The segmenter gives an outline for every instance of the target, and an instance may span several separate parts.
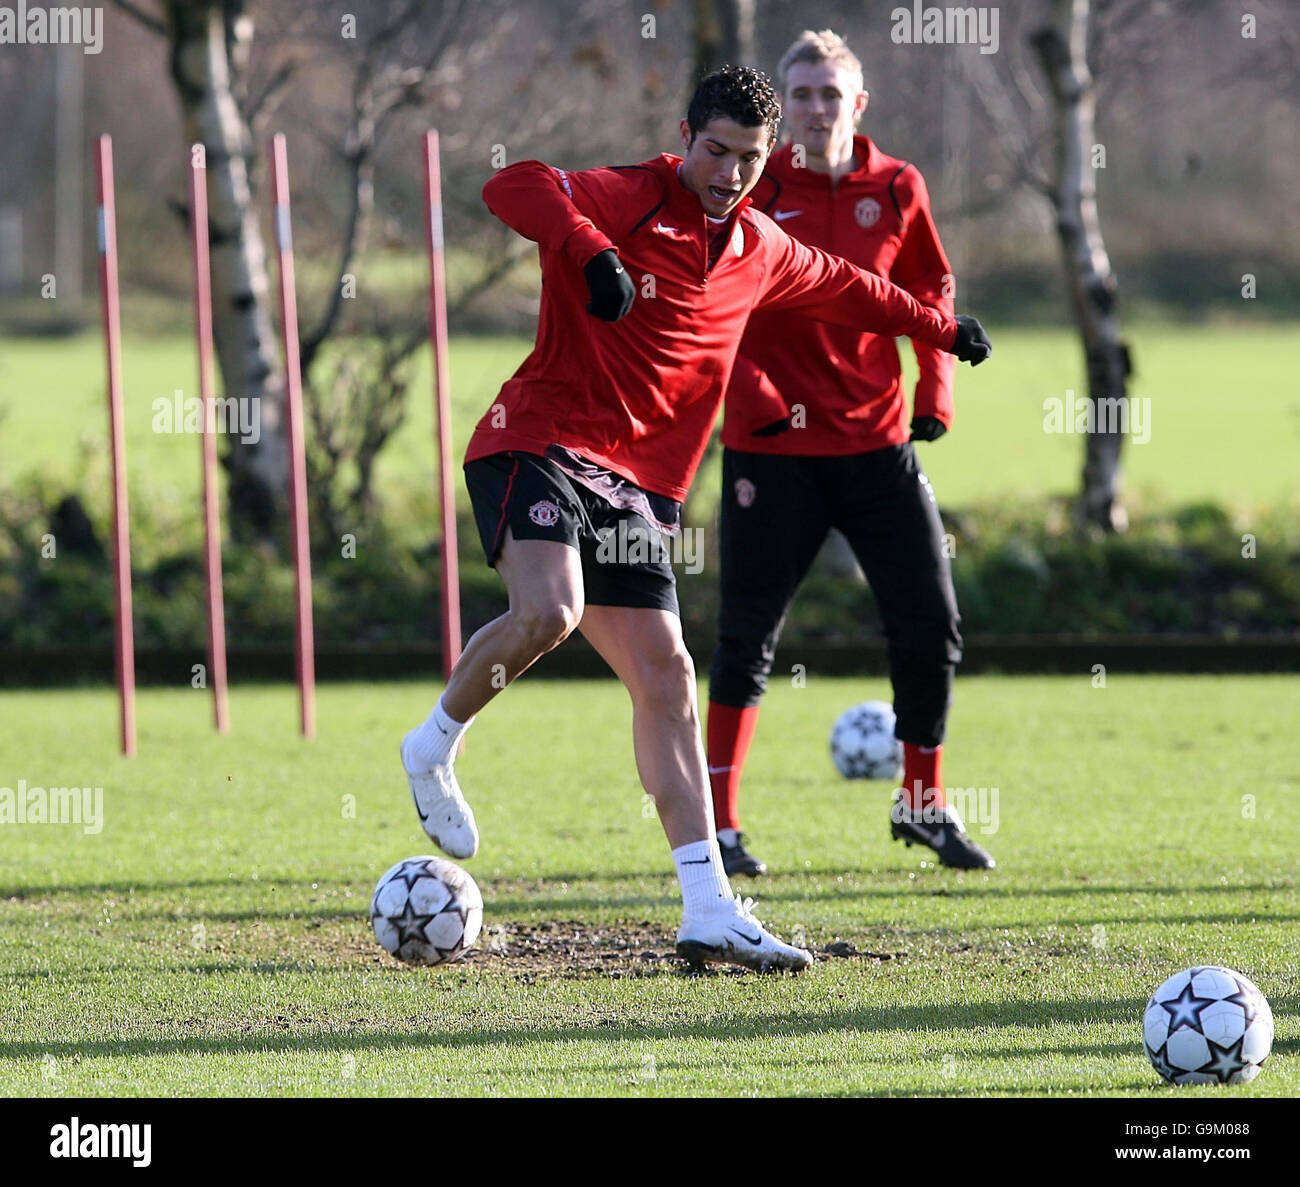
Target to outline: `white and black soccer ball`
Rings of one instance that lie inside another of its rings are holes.
[[[897,781],[902,772],[902,746],[895,737],[895,716],[891,705],[881,701],[868,701],[848,709],[837,718],[830,735],[831,756],[841,776],[852,779],[891,779]]]
[[[455,863],[436,856],[416,856],[397,863],[381,877],[372,896],[370,914],[375,936],[386,951],[404,962],[417,965],[437,965],[461,960],[475,943],[483,924],[483,902],[480,890],[469,873]]]
[[[1271,1009],[1257,985],[1238,972],[1221,966],[1196,966],[1174,974],[1157,989],[1147,1004],[1143,1021],[1144,1048],[1158,1074],[1173,1084],[1246,1083],[1256,1078],[1270,1052],[1275,1029]]]

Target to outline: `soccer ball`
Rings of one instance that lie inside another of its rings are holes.
[[[903,748],[894,736],[895,716],[890,704],[879,701],[868,701],[848,709],[837,718],[830,735],[830,747],[833,760],[841,775],[851,779],[898,779],[901,773]]]
[[[1158,1074],[1173,1084],[1246,1083],[1257,1077],[1270,1051],[1275,1029],[1270,1006],[1256,985],[1241,974],[1220,966],[1195,966],[1173,975],[1156,990],[1147,1004],[1143,1021],[1144,1047]]]
[[[464,868],[437,856],[416,856],[397,863],[381,877],[371,898],[370,915],[375,935],[385,950],[406,963],[432,966],[461,960],[475,943],[483,923],[483,901],[479,888]]]

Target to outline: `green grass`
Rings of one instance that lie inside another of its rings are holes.
[[[1300,1094],[1300,887],[1295,677],[1143,678],[983,678],[960,681],[945,769],[950,786],[998,787],[998,831],[982,838],[1001,863],[991,874],[940,871],[887,838],[885,786],[844,783],[831,773],[824,735],[837,710],[856,699],[887,694],[883,683],[817,678],[804,689],[774,687],[765,706],[744,800],[745,825],[775,874],[757,885],[760,917],[787,936],[799,927],[816,948],[840,939],[889,958],[828,959],[800,978],[725,974],[692,980],[631,950],[595,970],[528,960],[521,929],[552,923],[557,935],[628,932],[665,953],[679,913],[663,835],[644,813],[631,755],[628,700],[614,683],[523,680],[475,724],[460,770],[485,836],[472,868],[506,951],[443,970],[405,970],[378,952],[364,915],[375,878],[396,859],[427,850],[394,760],[396,738],[426,711],[436,689],[419,684],[323,686],[319,738],[309,744],[293,735],[294,697],[286,686],[235,689],[232,737],[211,734],[205,694],[171,689],[141,693],[139,758],[116,757],[114,700],[106,690],[0,693],[0,784],[103,786],[105,827],[0,826],[0,1095],[413,1094],[1164,1094],[1137,1042],[1144,998],[1167,974],[1194,962],[1228,963],[1258,980],[1278,1017],[1274,1055],[1258,1082],[1241,1088],[1177,1091],[1235,1096]]]
[[[1300,396],[1292,379],[1290,326],[1177,326],[1151,324],[1130,329],[1138,371],[1131,394],[1151,400],[1151,441],[1126,447],[1126,487],[1144,500],[1173,503],[1214,499],[1251,509],[1300,499],[1300,478],[1292,462],[1300,440]],[[1082,455],[1081,437],[1043,433],[1043,401],[1082,387],[1078,339],[1064,330],[993,327],[998,352],[987,366],[958,371],[958,421],[950,437],[921,451],[943,504],[956,507],[1075,492]],[[108,485],[102,349],[94,333],[68,339],[12,338],[0,358],[0,421],[8,447],[0,455],[0,488],[33,471],[56,493],[82,486],[105,508]],[[128,337],[124,349],[129,470],[133,500],[187,522],[198,502],[198,443],[191,437],[154,434],[152,402],[179,389],[193,395],[196,371],[188,336]],[[377,489],[401,519],[428,519],[433,481],[432,398],[427,351],[421,354],[407,422],[378,463]],[[521,339],[457,338],[452,353],[456,458],[460,458],[473,426],[531,346]],[[716,499],[717,474],[710,466],[696,486],[705,501]]]

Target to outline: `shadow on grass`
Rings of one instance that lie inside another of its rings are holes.
[[[958,872],[937,869],[924,871],[920,880],[908,876],[917,870],[903,865],[868,871],[829,867],[781,872],[755,880],[737,878],[735,888],[753,892],[756,897],[781,901],[808,898],[807,880],[848,876],[867,878],[897,877],[897,884],[852,886],[832,882],[826,885],[826,898],[896,898],[903,893],[921,896],[1018,899],[1044,897],[1080,897],[1123,894],[1181,898],[1191,894],[1282,893],[1300,889],[1296,882],[1216,883],[1197,886],[1131,885],[1092,883],[1051,886],[1006,886],[979,883]],[[231,889],[268,892],[271,887],[314,887],[330,889],[371,885],[369,874],[353,882],[309,876],[262,876],[255,880],[239,877],[160,881],[125,881],[0,887],[0,900],[111,894],[120,895],[160,893],[208,889]],[[598,870],[555,872],[504,873],[493,877],[477,874],[481,885],[503,887],[525,883],[545,892],[557,884],[652,882],[658,880],[671,885],[672,867],[666,866],[652,871],[604,873]],[[629,898],[620,901],[661,901]],[[537,902],[526,897],[521,902]]]
[[[0,887],[0,899],[21,900],[39,898],[110,894],[121,895],[159,893],[206,889],[268,888],[274,886],[309,886],[322,883],[319,877],[260,877],[255,881],[234,876],[220,879],[199,879],[168,881],[129,881]],[[337,885],[331,882],[323,885]]]
[[[858,885],[810,880],[836,877],[846,872],[827,867],[755,879],[735,879],[733,888],[754,896],[759,903],[806,904],[812,909],[860,900],[921,901],[933,898],[983,900],[987,909],[996,909],[997,904],[1060,898],[1078,900],[1090,910],[1086,924],[1149,924],[1157,917],[1164,924],[1242,924],[1242,912],[1179,914],[1169,913],[1165,900],[1182,900],[1191,895],[1296,894],[1297,886],[1291,882],[1214,883],[1195,886],[1133,885],[1110,883],[1088,883],[1048,886],[1003,886],[986,884],[948,870],[931,870],[921,879],[906,878],[906,869],[859,875],[865,877],[899,876],[897,884]],[[483,880],[488,909],[498,916],[662,907],[677,900],[670,873],[624,873],[607,876],[571,872]],[[554,894],[559,883],[608,885],[661,878],[663,894]],[[1084,925],[1077,918],[999,921],[981,917],[976,925],[980,929],[1018,929]],[[1249,919],[1259,924],[1300,922],[1300,903],[1294,911],[1250,911]],[[1119,897],[1149,899],[1151,911],[1131,911],[1132,902],[1088,905],[1090,899]],[[952,932],[951,928],[923,929],[919,934]],[[538,892],[520,894],[521,883]],[[1107,914],[1129,906],[1126,915]]]
[[[1004,886],[973,881],[986,876],[983,872],[969,875],[949,870],[933,869],[922,872],[916,879],[907,876],[919,872],[913,867],[901,866],[868,871],[830,867],[780,872],[757,879],[735,878],[732,887],[752,894],[757,898],[807,898],[805,880],[849,876],[865,878],[899,878],[897,884],[853,886],[833,882],[826,884],[827,896],[894,898],[905,892],[910,894],[978,898],[1080,897],[1123,894],[1181,898],[1193,894],[1300,892],[1300,882],[1215,883],[1197,886],[1158,884],[1132,885],[1089,883],[1053,886]],[[513,874],[479,878],[482,886],[541,883],[541,890],[550,884],[598,882],[603,883],[672,880],[672,869],[664,868],[656,871],[605,873],[599,871]],[[1006,876],[1000,872],[988,875],[995,879]]]
[[[50,1042],[27,1041],[0,1043],[0,1059],[146,1057],[176,1054],[264,1054],[269,1052],[364,1051],[380,1052],[404,1049],[455,1050],[579,1042],[700,1040],[769,1041],[774,1037],[789,1038],[835,1031],[855,1032],[940,1031],[959,1026],[971,1028],[1010,1027],[1047,1029],[1063,1025],[1130,1024],[1141,1015],[1144,998],[1101,1001],[1007,1001],[954,1007],[918,1006],[864,1007],[763,1015],[670,1025],[609,1025],[609,1020],[566,1027],[469,1027],[441,1032],[400,1034],[387,1030],[316,1030],[306,1033],[263,1032],[220,1037],[59,1040]],[[1125,1042],[1117,1041],[1113,1049],[1117,1055],[1126,1051]],[[1054,1050],[1049,1045],[1038,1052],[1018,1052],[1026,1056]]]
[[[904,880],[894,885],[858,885],[809,881],[827,876],[826,871],[806,871],[802,874],[736,883],[763,904],[801,904],[812,910],[860,901],[882,900],[924,906],[929,899],[982,900],[984,910],[996,910],[997,904],[1059,898],[1123,897],[1130,901],[1092,904],[1088,918],[992,919],[983,915],[970,926],[976,929],[1024,930],[1087,924],[1148,924],[1156,918],[1168,925],[1240,924],[1246,921],[1240,911],[1188,914],[1169,913],[1164,900],[1195,895],[1294,893],[1293,885],[1269,882],[1229,885],[1218,883],[1169,890],[1161,887],[1107,884],[1023,888],[964,883],[963,876],[936,871],[923,881]],[[225,879],[140,883],[117,882],[0,889],[0,899],[18,903],[113,894],[127,897],[119,906],[123,921],[283,922],[332,923],[366,917],[368,898],[358,893],[354,907],[300,905],[282,906],[273,897],[276,887],[332,891],[361,884],[312,878],[262,878],[257,881]],[[564,917],[593,911],[602,917],[643,914],[678,904],[678,892],[669,872],[606,875],[572,874],[482,879],[488,910],[494,918]],[[184,905],[158,910],[145,910],[144,896],[219,889],[253,902],[246,909],[208,909]],[[1251,911],[1248,920],[1262,925],[1300,922],[1300,905],[1292,911]],[[662,890],[643,893],[612,893],[604,888],[632,882],[658,881]],[[905,929],[918,936],[955,933],[952,927]],[[1131,910],[1133,897],[1151,900],[1151,911]],[[578,893],[555,893],[562,883],[577,884]],[[885,926],[880,921],[861,921],[870,930]],[[1109,912],[1127,907],[1129,912],[1120,916]]]
[[[1109,1079],[1103,1087],[1080,1079],[1072,1082],[1064,1078],[1070,1071],[1062,1068],[1057,1078],[1013,1085],[990,1078],[973,1084],[971,1069],[963,1069],[961,1082],[946,1078],[938,1065],[935,1070],[935,1083],[898,1085],[898,1068],[892,1060],[876,1060],[874,1081],[890,1085],[882,1087],[854,1083],[832,1090],[822,1085],[813,1095],[819,1098],[906,1098],[974,1096],[1035,1097],[1070,1094],[1073,1099],[1085,1093],[1101,1096],[1136,1094],[1160,1096],[1182,1090],[1162,1082],[1152,1070],[1150,1077],[1136,1077],[1118,1082]],[[702,1071],[694,1065],[656,1059],[654,1081],[643,1081],[644,1065],[627,1062],[599,1063],[583,1059],[584,1073],[605,1072],[616,1087],[629,1096],[666,1096],[693,1095],[692,1086]],[[775,1060],[765,1056],[761,1064],[764,1072],[780,1069],[795,1073],[817,1074],[807,1060]],[[1124,1058],[1122,1045],[1097,1046],[1096,1050],[1116,1060]],[[536,1071],[538,1078],[554,1079],[555,1070],[548,1068]],[[780,1090],[783,1096],[799,1096],[798,1088]],[[1043,1052],[1021,1051],[1018,1056],[1034,1058]],[[742,1068],[733,1068],[734,1075],[746,1075]],[[971,1058],[983,1058],[985,1053],[968,1053]],[[515,1069],[511,1074],[516,1076],[530,1069]]]
[[[1113,915],[1100,903],[1084,917],[1044,915],[1034,919],[1001,920],[983,915],[960,928],[904,929],[917,934],[936,933],[950,934],[960,930],[1047,930],[1059,927],[1081,927],[1099,924],[1150,924],[1156,921],[1164,925],[1270,923],[1292,923],[1300,920],[1300,905],[1295,912],[1250,912],[1246,919],[1241,912],[1202,914],[1180,914],[1164,912]],[[543,915],[548,918],[582,912],[641,911],[676,904],[678,897],[675,886],[667,886],[662,895],[573,894],[556,896],[502,897],[485,890],[486,907],[494,918]],[[917,903],[918,897],[901,890],[882,895],[873,891],[841,890],[815,896],[799,890],[778,891],[762,888],[752,892],[761,919],[765,904],[798,904],[812,911],[863,900],[887,898],[897,902]],[[860,923],[869,930],[890,925],[877,920],[860,919]]]

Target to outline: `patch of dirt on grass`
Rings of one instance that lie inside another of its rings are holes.
[[[733,966],[710,966],[702,971],[675,954],[675,935],[658,930],[649,921],[593,926],[578,919],[530,924],[495,924],[486,929],[464,962],[469,965],[513,973],[528,982],[540,974],[575,979],[604,976],[613,979],[675,975],[741,975],[747,971]],[[814,951],[816,961],[840,959],[889,960],[899,954],[861,951],[850,943],[836,941]]]
[[[627,976],[642,977],[680,971],[687,966],[674,954],[675,938],[653,927],[649,922],[593,926],[579,919],[531,924],[494,924],[484,929],[474,949],[467,955],[465,963],[525,975],[542,973],[575,976],[605,975],[614,978]]]

